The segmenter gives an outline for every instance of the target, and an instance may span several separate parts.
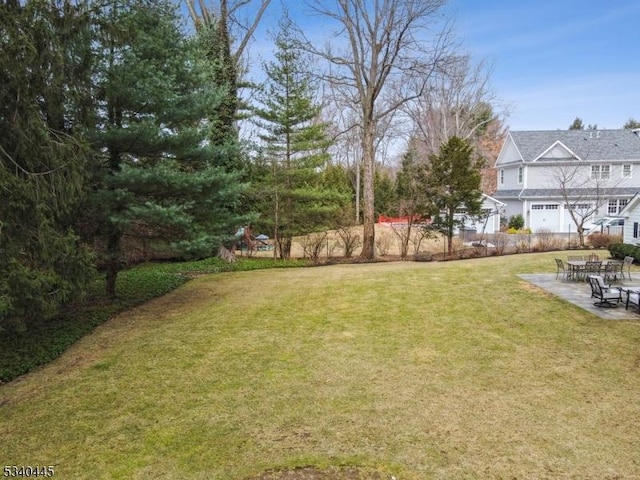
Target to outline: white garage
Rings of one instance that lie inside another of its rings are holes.
[[[528,226],[534,233],[542,229],[553,232],[562,231],[560,227],[561,223],[561,213],[560,205],[556,203],[536,203],[530,205]]]

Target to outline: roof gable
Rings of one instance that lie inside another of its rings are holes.
[[[582,160],[573,152],[559,140],[558,140],[546,150],[537,157],[532,160],[535,162],[539,161],[578,160]]]
[[[627,203],[620,212],[619,215],[620,216],[627,218],[635,211],[640,203],[640,193],[636,193]]]
[[[510,133],[508,133],[503,144],[500,152],[496,160],[495,166],[507,164],[517,162],[522,162],[523,158],[517,146]]]

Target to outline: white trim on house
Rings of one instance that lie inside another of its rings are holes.
[[[623,243],[626,243],[636,245],[640,245],[640,197],[640,193],[636,193],[628,202],[620,212],[618,216],[624,218],[623,237]]]
[[[545,155],[558,147],[559,147],[565,151],[570,154],[569,158],[573,157],[579,161],[584,161],[580,157],[562,142],[563,141],[558,140],[552,145],[539,155],[531,161],[536,162],[542,159],[548,159],[552,161],[560,161],[568,158],[567,156],[557,157],[546,157]]]
[[[493,197],[505,204],[504,216],[508,218],[515,215],[522,215],[526,226],[534,230],[542,228],[558,233],[575,232],[577,227],[572,220],[565,204],[581,203],[597,206],[597,211],[584,221],[613,215],[608,212],[609,204],[614,199],[619,206],[621,201],[627,201],[640,191],[640,175],[633,175],[633,170],[640,167],[640,134],[630,130],[617,130],[581,131],[562,130],[552,131],[509,131],[493,167],[498,169],[498,185]],[[574,185],[568,188],[561,186],[555,173],[567,168],[577,168],[577,179]],[[598,176],[602,177],[603,165],[605,178],[592,179],[592,170],[598,170]],[[624,176],[624,165],[631,169],[631,176]],[[522,182],[519,182],[518,169],[523,168]],[[569,199],[563,198],[568,191]]]

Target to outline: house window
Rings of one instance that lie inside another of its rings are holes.
[[[597,180],[598,179],[610,179],[610,165],[591,165],[591,179]]]
[[[610,214],[615,215],[620,213],[620,212],[628,202],[628,199],[623,199],[615,200],[617,199],[613,199],[608,201],[608,214]]]
[[[608,205],[608,213],[611,214],[616,214],[618,213],[617,208],[618,210],[618,205],[617,200],[609,200]]]
[[[633,227],[633,238],[638,238],[639,229],[639,225],[638,222],[634,222]]]
[[[500,184],[503,185],[504,183],[504,169],[501,169],[500,172]]]
[[[565,209],[570,210],[574,210],[583,211],[588,210],[592,208],[592,204],[581,203],[583,204],[578,203],[580,204],[565,204]]]
[[[622,165],[622,177],[625,178],[631,178],[632,176],[632,165],[630,164],[626,164]]]
[[[524,169],[523,167],[519,167],[518,170],[517,182],[518,184],[522,184],[523,182],[523,175]]]

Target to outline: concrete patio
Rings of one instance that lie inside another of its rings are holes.
[[[618,308],[606,308],[596,307],[593,303],[597,300],[591,297],[591,290],[589,284],[582,281],[567,281],[560,278],[556,279],[556,273],[549,274],[520,274],[518,277],[541,288],[546,291],[578,306],[601,318],[609,320],[636,320],[640,321],[640,315],[635,308],[626,309],[623,302]],[[640,280],[627,280],[623,282],[617,282],[614,286],[627,287],[636,287],[640,288]],[[626,294],[622,293],[623,301],[626,300]]]

